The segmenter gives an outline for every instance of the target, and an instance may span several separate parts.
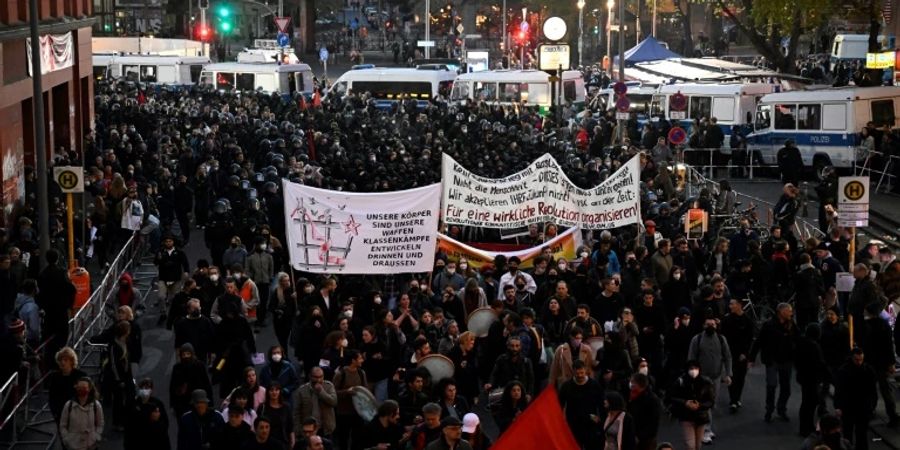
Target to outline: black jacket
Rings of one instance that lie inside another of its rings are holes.
[[[776,316],[764,324],[761,329],[759,336],[751,348],[749,360],[754,362],[757,355],[761,353],[761,363],[768,365],[775,363],[786,363],[793,362],[794,358],[798,333],[795,322],[790,322],[788,326],[784,326]]]
[[[711,380],[703,375],[693,378],[686,374],[677,379],[668,390],[667,402],[673,415],[680,421],[685,421],[700,425],[710,423],[710,409],[714,406],[715,396],[713,384]],[[689,400],[696,400],[700,405],[699,409],[691,411],[684,403]]]
[[[195,354],[199,360],[205,361],[207,356],[213,350],[216,340],[214,323],[207,317],[202,315],[198,318],[182,317],[175,321],[174,334],[175,336],[174,345],[176,349],[180,348],[183,343],[190,343],[194,348]]]
[[[182,275],[191,271],[186,254],[180,249],[174,248],[170,253],[164,249],[160,249],[154,259],[154,264],[158,266],[158,277],[160,281],[169,282],[176,282],[182,279]]]
[[[174,409],[179,412],[187,411],[190,407],[191,393],[196,389],[203,389],[207,394],[208,398],[212,398],[212,389],[211,385],[205,364],[193,358],[190,362],[178,362],[173,367],[169,387],[169,405]]]
[[[752,319],[746,314],[737,315],[733,314],[728,314],[723,319],[721,325],[721,330],[722,334],[726,339],[734,359],[736,362],[740,354],[749,355],[756,331],[756,325]]]
[[[493,370],[490,377],[491,383],[494,387],[503,387],[511,381],[519,381],[524,385],[526,394],[530,394],[534,393],[534,379],[533,368],[531,362],[527,357],[520,355],[517,361],[513,361],[508,353],[504,353],[496,359]]]
[[[880,317],[874,317],[866,320],[862,339],[859,340],[858,346],[865,351],[865,360],[870,365],[878,372],[884,371],[895,364],[895,352],[893,338],[893,334],[888,323]]]
[[[819,307],[821,297],[825,292],[823,280],[817,269],[813,267],[807,267],[795,274],[794,281],[794,287],[796,296],[795,301],[797,309],[814,309]]]
[[[635,432],[638,442],[649,442],[657,437],[662,409],[662,405],[660,400],[649,387],[645,391],[632,400],[628,406],[628,413],[634,418]]]
[[[877,377],[874,369],[865,362],[859,367],[850,360],[840,368],[837,375],[834,403],[835,409],[840,409],[845,416],[850,417],[856,414],[862,414],[867,415],[873,412],[877,404],[878,395],[876,387]]]
[[[827,368],[822,350],[818,341],[803,336],[798,342],[795,362],[797,382],[801,384],[812,383],[819,383],[825,381],[827,377]]]

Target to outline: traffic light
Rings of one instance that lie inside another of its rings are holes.
[[[596,26],[596,24],[593,28],[593,34],[598,35],[599,33],[599,26]]]
[[[232,6],[227,3],[221,3],[215,7],[215,15],[217,19],[217,30],[224,35],[230,34],[234,28],[234,12]]]
[[[199,40],[204,42],[210,40],[212,33],[208,26],[198,25],[195,32],[196,36]]]
[[[526,43],[528,39],[528,32],[524,30],[519,30],[516,34],[516,39],[520,45]]]

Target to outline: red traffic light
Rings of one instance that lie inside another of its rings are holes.
[[[212,33],[210,28],[207,26],[198,25],[196,29],[196,34],[198,38],[202,41],[206,41],[210,38]]]
[[[528,38],[528,33],[523,30],[519,30],[517,34],[517,39],[520,43],[524,43]]]

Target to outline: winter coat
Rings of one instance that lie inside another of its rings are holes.
[[[338,402],[338,398],[334,385],[329,381],[324,381],[323,388],[321,391],[317,391],[310,382],[301,386],[293,395],[294,421],[294,430],[302,430],[302,421],[311,416],[314,410],[318,409],[320,417],[316,417],[321,424],[321,430],[326,435],[331,435],[334,431],[336,427],[335,408]],[[318,408],[313,408],[313,402],[318,402]]]
[[[23,293],[19,293],[15,301],[15,308],[16,316],[24,322],[26,327],[26,341],[35,348],[41,341],[41,324],[40,309],[34,298]]]
[[[715,391],[712,382],[708,377],[700,375],[694,379],[686,374],[677,379],[669,389],[667,402],[673,415],[680,421],[691,422],[697,425],[702,425],[710,422],[710,411],[715,401]],[[699,409],[691,411],[684,403],[688,400],[696,400],[700,405]]]
[[[61,440],[68,450],[84,450],[97,449],[102,439],[102,434],[104,426],[104,418],[102,406],[99,401],[93,400],[83,405],[73,398],[63,406],[60,422],[60,428]]]

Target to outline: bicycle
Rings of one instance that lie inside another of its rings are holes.
[[[764,302],[754,302],[752,298],[754,293],[752,291],[748,293],[746,298],[740,300],[742,304],[742,308],[745,314],[747,314],[755,323],[760,324],[764,323],[775,317],[775,310]]]

